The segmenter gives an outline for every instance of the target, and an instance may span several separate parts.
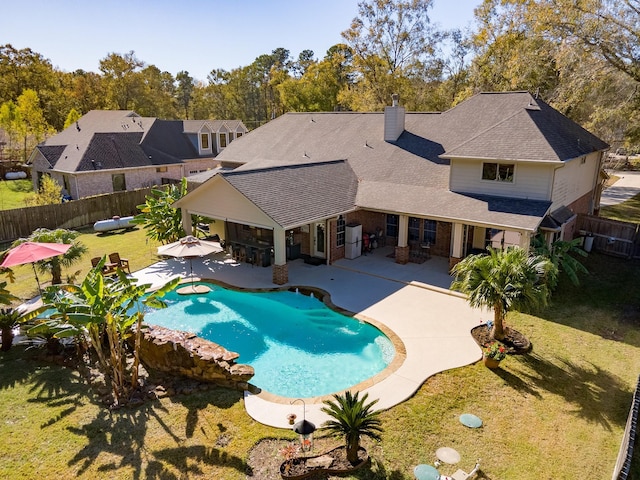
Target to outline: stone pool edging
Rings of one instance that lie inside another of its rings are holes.
[[[249,365],[234,363],[239,354],[227,350],[223,347],[213,342],[203,339],[192,333],[174,330],[155,325],[146,325],[141,339],[140,350],[140,360],[149,369],[213,384],[241,391],[256,390],[248,383],[255,373],[253,368]]]

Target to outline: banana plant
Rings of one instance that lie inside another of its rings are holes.
[[[179,279],[171,280],[160,288],[149,293],[150,284],[138,284],[119,270],[117,279],[105,278],[101,271],[105,261],[104,256],[97,265],[89,271],[82,283],[78,285],[65,284],[47,288],[43,296],[46,305],[56,311],[50,317],[48,327],[56,326],[59,330],[57,336],[75,336],[86,339],[87,346],[95,352],[101,371],[110,382],[115,405],[125,404],[138,386],[139,354],[144,316],[144,307],[163,308],[167,305],[160,298],[179,284]],[[125,345],[133,338],[133,363],[128,367],[128,350]]]

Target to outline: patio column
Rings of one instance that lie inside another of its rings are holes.
[[[520,247],[524,249],[528,253],[530,249],[531,237],[531,232],[527,232],[523,231],[524,232],[519,232],[520,234]]]
[[[453,223],[453,229],[451,242],[451,254],[449,260],[449,267],[451,268],[459,262],[462,258],[463,252],[464,230],[464,225],[460,223]]]
[[[181,217],[182,225],[186,235],[192,235],[193,229],[190,212],[185,208],[183,208],[185,207],[181,208]]]
[[[288,267],[286,261],[286,240],[285,236],[286,232],[285,229],[279,228],[274,228],[273,234],[274,246],[274,264],[272,268],[272,282],[278,285],[282,285],[288,282]]]
[[[399,215],[398,236],[398,244],[395,249],[395,253],[396,263],[402,264],[406,264],[409,260],[410,248],[408,244],[408,215]]]

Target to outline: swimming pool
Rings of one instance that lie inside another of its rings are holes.
[[[250,383],[275,395],[294,398],[322,396],[349,388],[375,375],[387,367],[396,354],[393,344],[381,331],[372,325],[333,311],[317,298],[290,291],[244,292],[208,284],[212,289],[208,294],[180,296],[174,291],[164,296],[169,308],[148,311],[144,322],[173,329],[191,332],[239,354],[237,362],[251,365],[256,372]]]

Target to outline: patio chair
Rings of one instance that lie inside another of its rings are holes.
[[[478,459],[475,466],[471,472],[467,473],[461,469],[459,469],[451,476],[451,480],[469,480],[476,476],[480,468],[480,459]]]
[[[122,270],[126,270],[130,275],[130,268],[128,259],[120,258],[118,251],[113,253],[109,254],[109,258],[110,264],[114,265],[114,269],[117,268],[121,268]]]
[[[116,270],[115,266],[110,263],[109,264],[105,264],[102,269],[102,274],[104,275],[108,275],[112,274],[116,272]],[[91,260],[92,267],[96,267],[100,261],[102,257],[93,257]]]

